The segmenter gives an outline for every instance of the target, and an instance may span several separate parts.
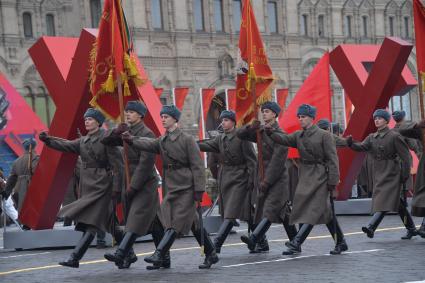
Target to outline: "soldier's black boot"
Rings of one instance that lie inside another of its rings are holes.
[[[220,227],[216,237],[214,240],[214,244],[216,252],[217,253],[219,254],[221,252],[221,248],[224,242],[231,231],[234,225],[234,221],[230,219],[224,219],[224,220]]]
[[[79,267],[79,262],[82,258],[89,247],[95,236],[95,234],[90,232],[85,232],[80,240],[77,244],[70,256],[70,257],[67,261],[59,262],[60,265],[68,267],[77,268]]]
[[[247,244],[249,250],[251,251],[255,250],[256,244],[261,240],[262,240],[267,231],[270,227],[271,223],[268,219],[264,218],[258,224],[253,232],[252,232],[250,236],[244,235],[241,236],[241,240],[245,243]]]
[[[250,253],[264,253],[269,251],[269,246],[268,241],[266,235],[264,235],[261,239],[257,240],[257,242],[254,250],[251,250]]]
[[[407,232],[405,236],[401,237],[401,239],[405,240],[409,240],[413,237],[418,235],[418,233],[412,217],[408,210],[403,201],[401,201],[399,207],[399,215],[405,226],[407,230]]]
[[[425,238],[425,216],[423,220],[423,221],[420,227],[417,231],[418,235],[419,235],[423,238]]]
[[[213,243],[208,235],[208,233],[204,228],[203,234],[204,250],[205,254],[205,258],[203,263],[199,265],[199,269],[209,269],[211,266],[219,261],[219,259],[216,253],[214,244]],[[198,229],[192,229],[192,233],[193,233],[199,245],[201,245],[201,231]]]
[[[338,222],[336,219],[336,230],[335,232],[334,225],[333,220],[327,224],[326,225],[329,231],[336,243],[335,246],[334,250],[331,250],[330,253],[332,255],[338,255],[342,253],[343,251],[347,251],[348,250],[348,246],[345,240],[345,238],[341,228],[340,227]]]
[[[116,253],[106,253],[104,256],[107,260],[115,263],[117,267],[121,269],[124,268],[129,268],[129,266],[133,263],[137,261],[137,257],[134,253],[132,247],[138,236],[137,234],[130,232],[126,232],[118,248],[115,252]]]
[[[289,239],[291,242],[294,239],[297,234],[297,229],[295,225],[290,225],[289,222],[289,218],[287,217],[286,216],[283,222],[283,225]]]
[[[377,228],[383,219],[386,213],[387,212],[375,212],[372,217],[372,218],[367,226],[362,227],[362,231],[367,234],[367,235],[369,238],[373,238],[374,237],[374,233]]]
[[[177,234],[175,230],[173,229],[167,229],[164,234],[164,237],[162,238],[155,251],[151,256],[144,258],[144,261],[155,265],[159,265],[159,266],[163,265],[166,260],[166,255],[169,250],[171,247],[175,239]]]
[[[156,249],[164,235],[164,230],[161,224],[159,222],[155,224],[154,225],[152,232],[152,236]],[[162,268],[170,268],[171,264],[170,253],[171,252],[167,251],[164,256],[164,259],[160,265],[156,264],[154,264],[150,266],[146,266],[147,271],[148,270],[154,270]]]
[[[312,230],[314,226],[315,225],[307,224],[302,224],[297,234],[293,240],[285,243],[286,248],[287,246],[287,251],[283,251],[282,255],[293,255],[301,252],[301,246]]]

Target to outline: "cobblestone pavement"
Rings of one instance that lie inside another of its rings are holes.
[[[199,249],[193,237],[187,237],[176,241],[172,248],[172,269],[149,271],[145,269],[146,264],[142,259],[154,250],[153,242],[135,244],[135,250],[140,259],[128,270],[117,270],[113,264],[105,261],[102,254],[115,250],[111,248],[101,250],[90,248],[82,261],[79,269],[71,269],[58,266],[57,262],[68,258],[71,250],[67,249],[57,250],[38,250],[22,251],[0,250],[0,282],[113,282],[316,282],[409,282],[425,280],[425,239],[416,236],[411,240],[399,240],[405,232],[399,216],[387,216],[372,240],[368,238],[361,232],[361,226],[368,222],[369,216],[347,216],[338,218],[346,235],[346,239],[349,245],[349,252],[338,256],[329,256],[329,251],[333,246],[333,242],[324,225],[316,226],[303,246],[303,252],[296,256],[281,256],[286,238],[282,225],[273,225],[268,234],[271,252],[262,254],[249,254],[246,247],[240,240],[240,235],[247,232],[242,224],[237,233],[230,235],[220,255],[220,262],[209,270],[199,270],[197,266],[202,260]],[[420,223],[421,219],[416,218],[415,223]]]

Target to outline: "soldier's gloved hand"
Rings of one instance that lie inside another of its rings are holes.
[[[121,192],[115,191],[113,191],[111,196],[112,200],[116,201],[117,203],[121,202]]]
[[[195,191],[194,194],[194,200],[197,202],[202,202],[202,200],[204,192],[202,191]]]
[[[254,120],[250,126],[250,127],[252,130],[256,130],[260,129],[261,125],[261,122],[257,120]]]
[[[267,192],[267,190],[268,190],[270,186],[269,183],[268,183],[265,181],[261,181],[260,184],[260,190],[263,192]]]
[[[129,129],[128,125],[125,123],[120,123],[117,128],[114,129],[113,132],[115,135],[119,135],[123,134],[123,133],[128,131]]]
[[[126,196],[128,200],[129,198],[129,200],[133,198],[136,193],[136,190],[130,187],[126,190]]]
[[[272,135],[274,129],[273,128],[271,125],[265,125],[264,128],[265,132],[268,136]]]
[[[121,136],[124,142],[125,142],[130,145],[134,144],[133,143],[133,139],[132,141],[133,136],[127,131],[123,133],[122,132]]]
[[[346,140],[348,147],[351,147],[353,143],[353,139],[351,135],[347,136]]]
[[[45,143],[48,142],[49,138],[48,133],[45,131],[41,132],[39,135],[39,139],[43,142]]]
[[[416,126],[419,128],[425,128],[425,119],[420,121],[419,121]]]

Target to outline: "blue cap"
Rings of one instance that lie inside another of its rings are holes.
[[[230,110],[223,110],[220,115],[219,119],[222,120],[223,118],[227,118],[233,120],[235,123],[236,121],[236,115],[234,111]]]
[[[314,119],[315,119],[316,115],[316,107],[313,106],[308,104],[303,104],[301,105],[300,105],[297,111],[297,116],[308,116]]]
[[[143,102],[137,101],[128,101],[125,108],[126,111],[132,111],[136,112],[142,116],[143,117],[144,117],[147,111],[147,109]]]
[[[22,143],[22,144],[24,148],[24,149],[28,151],[30,147],[33,149],[36,147],[37,143],[35,139],[33,138],[27,138],[29,139],[25,139]]]
[[[321,119],[317,122],[317,126],[322,129],[327,130],[329,129],[331,124],[329,120],[327,119]]]
[[[99,126],[101,126],[105,120],[105,116],[98,110],[93,108],[88,108],[84,115],[84,118],[86,118],[90,117],[96,120],[99,124]]]
[[[392,116],[396,122],[400,122],[401,121],[405,118],[406,114],[406,112],[402,110],[398,111],[394,111],[392,114]]]
[[[384,119],[388,122],[390,121],[390,116],[389,112],[384,109],[377,109],[373,114],[373,119],[377,118],[375,117],[380,117]]]
[[[160,113],[160,115],[166,114],[172,117],[177,121],[179,121],[181,114],[181,113],[175,105],[164,105],[161,110]]]
[[[261,110],[268,109],[272,111],[278,116],[281,111],[281,108],[276,102],[268,101],[261,105]]]

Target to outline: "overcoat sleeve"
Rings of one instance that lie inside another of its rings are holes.
[[[371,135],[370,135],[362,142],[353,142],[353,143],[350,147],[352,150],[360,152],[365,152],[370,151],[371,147]]]
[[[152,152],[150,153],[160,154],[160,146],[159,144],[160,138],[137,137],[136,137],[132,138],[133,143],[131,146],[136,149],[143,151]]]
[[[236,130],[236,134],[239,138],[243,140],[247,140],[252,142],[256,142],[257,140],[256,135],[256,131],[252,130],[250,126],[251,125],[246,125],[242,127],[241,127]]]
[[[49,136],[48,140],[45,144],[49,147],[59,151],[80,154],[80,138],[78,138],[74,140],[69,140],[51,136]]]
[[[199,147],[202,152],[209,152],[220,153],[219,144],[219,140],[221,137],[221,135],[219,135],[209,140],[203,140],[198,142]]]
[[[297,143],[296,136],[297,132],[291,134],[283,133],[285,132],[275,130],[270,136],[272,140],[276,143],[290,147],[296,148],[297,147]]]

